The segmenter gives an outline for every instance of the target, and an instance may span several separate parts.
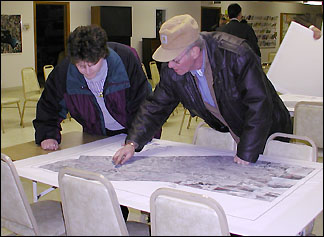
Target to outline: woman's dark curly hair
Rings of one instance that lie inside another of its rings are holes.
[[[87,26],[80,26],[75,29],[69,36],[68,40],[67,47],[68,56],[73,64],[78,63],[76,62],[83,61],[93,63],[97,63],[100,58],[105,58],[109,53],[107,45],[108,40],[107,35],[104,29],[99,26],[95,25],[91,25]]]

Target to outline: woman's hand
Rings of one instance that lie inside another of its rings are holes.
[[[41,143],[41,148],[45,150],[57,150],[59,146],[57,140],[53,139],[45,139],[47,140],[43,140]]]

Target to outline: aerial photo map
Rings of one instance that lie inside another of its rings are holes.
[[[57,162],[41,166],[41,168],[57,172],[62,168],[69,167],[86,170],[102,174],[110,181],[152,181],[169,182],[215,192],[219,192],[242,197],[257,199],[265,201],[272,201],[290,188],[314,170],[313,168],[307,168],[302,166],[262,161],[259,160],[255,163],[251,163],[248,165],[241,165],[234,163],[232,156],[170,156],[166,157],[152,156],[135,156],[124,164],[115,166],[112,161],[112,156],[81,156],[77,159],[71,159]]]

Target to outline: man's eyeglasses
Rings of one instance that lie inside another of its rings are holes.
[[[187,48],[184,53],[179,57],[181,58],[170,60],[173,62],[177,64],[180,64],[181,62],[181,61],[185,55],[189,52],[191,48]]]

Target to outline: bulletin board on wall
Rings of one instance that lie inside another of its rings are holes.
[[[250,24],[255,32],[256,35],[258,39],[258,44],[260,48],[272,48],[276,47],[277,35],[277,28],[276,28],[278,20],[278,16],[262,16],[247,15],[242,17],[247,20],[248,24]]]
[[[280,43],[281,43],[289,27],[292,20],[297,16],[303,14],[287,13],[280,13]]]

